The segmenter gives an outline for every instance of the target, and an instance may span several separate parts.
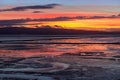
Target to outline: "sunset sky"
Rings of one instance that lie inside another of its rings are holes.
[[[1,0],[0,3],[0,27],[11,25],[13,26],[13,24],[18,24],[21,26],[31,27],[38,26],[48,25],[53,26],[55,25],[62,26],[62,28],[75,29],[96,29],[103,30],[120,29],[120,0]],[[33,25],[30,24],[35,24]],[[29,25],[26,25],[27,24]]]

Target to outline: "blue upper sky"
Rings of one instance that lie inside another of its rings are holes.
[[[11,6],[9,5],[17,6],[18,4],[18,6],[22,5],[26,6],[24,5],[33,5],[46,4],[53,3],[57,3],[65,5],[112,5],[110,6],[114,5],[112,6],[117,5],[117,6],[120,5],[120,0],[0,0],[0,6]]]

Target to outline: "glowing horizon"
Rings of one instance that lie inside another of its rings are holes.
[[[75,0],[77,1],[71,0],[72,1],[64,0],[53,0],[49,1],[49,0],[44,1],[38,0],[37,1],[31,0],[22,1],[12,0],[2,0],[2,3],[0,3],[1,8],[0,9],[0,20],[12,20],[17,19],[15,20],[22,19],[27,19],[25,18],[32,19],[52,19],[58,17],[68,17],[68,18],[80,16],[80,17],[84,16],[89,17],[94,16],[92,17],[100,16],[104,16],[102,17],[104,18],[87,19],[79,19],[61,20],[41,21],[37,22],[41,24],[38,24],[34,21],[23,22],[23,24],[32,23],[38,25],[36,26],[47,25],[52,26],[56,25],[61,26],[64,28],[71,29],[103,29],[120,28],[120,22],[119,24],[120,18],[120,14],[118,17],[118,15],[120,11],[120,7],[119,3],[120,1],[116,0],[112,1],[106,0],[107,1],[103,0],[99,1],[100,0],[95,0],[91,1],[87,0],[83,1],[84,0]],[[109,16],[115,17],[113,18],[105,18],[104,17]],[[31,27],[29,28],[35,27],[31,25],[25,27]]]

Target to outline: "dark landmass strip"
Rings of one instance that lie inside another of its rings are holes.
[[[22,35],[20,34],[30,34],[37,35],[35,34],[42,35],[77,35],[82,34],[91,35],[89,34],[93,35],[94,33],[94,35],[98,34],[103,35],[111,35],[109,34],[116,35],[120,35],[120,34],[119,30],[118,32],[116,31],[110,32],[102,31],[88,30],[78,30],[70,29],[56,28],[42,28],[44,27],[40,28],[32,28],[18,27],[3,27],[5,28],[0,28],[0,32],[1,36],[3,34],[11,35],[18,34]]]

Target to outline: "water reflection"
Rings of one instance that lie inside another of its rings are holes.
[[[46,44],[48,45],[43,44],[39,45],[38,43],[36,46],[36,44],[32,46],[28,44],[23,46],[14,45],[16,46],[10,45],[12,46],[8,45],[10,46],[4,46],[4,47],[0,49],[0,55],[3,56],[1,55],[6,56],[22,56],[27,57],[40,54],[51,54],[56,55],[64,53],[70,53],[85,52],[104,52],[107,56],[111,56],[116,55],[120,53],[120,45],[108,44],[104,45],[100,44],[88,44],[90,45],[86,44],[81,45],[79,44],[74,45],[68,44],[59,44],[61,45],[53,44]]]
[[[6,37],[4,41],[4,39],[2,39],[2,43],[0,45],[0,56],[17,56],[28,57],[41,54],[50,54],[57,55],[65,53],[69,53],[86,52],[103,52],[108,56],[119,55],[120,53],[120,45],[118,44],[108,44],[106,43],[115,42],[120,42],[120,37],[91,37],[93,38],[89,37],[70,37],[72,38],[68,37],[67,38],[65,37],[31,37],[29,38],[25,37],[26,40],[22,39],[18,40],[17,39],[16,37],[15,40],[14,40],[10,39],[10,42],[8,38],[6,42]],[[58,42],[57,43],[65,42],[64,43],[68,42],[66,43],[87,43],[85,42],[94,43],[92,42],[96,43],[100,43],[105,42],[106,44],[38,44],[41,43],[45,43],[43,42],[52,43],[50,42],[54,43]],[[12,38],[14,39],[14,37]],[[28,39],[30,40],[27,40]]]

